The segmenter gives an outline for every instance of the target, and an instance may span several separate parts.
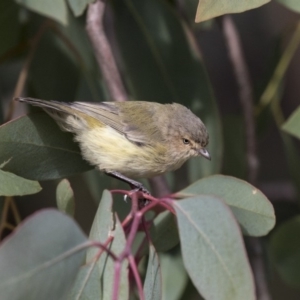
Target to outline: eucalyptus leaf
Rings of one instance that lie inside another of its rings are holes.
[[[63,179],[58,185],[56,191],[56,199],[57,205],[59,210],[70,215],[70,216],[74,216],[75,210],[75,206],[74,193],[71,186],[69,181],[67,179]]]
[[[144,290],[145,300],[161,300],[162,294],[162,278],[160,264],[158,255],[153,245],[150,245],[150,249],[149,253],[147,269],[146,275],[144,283]]]
[[[220,200],[214,196],[199,195],[188,199],[172,202],[177,215],[183,260],[187,271],[194,285],[202,296],[206,299],[213,300],[255,300],[254,284],[252,275],[239,227],[227,206]]]
[[[125,247],[126,241],[125,235],[122,227],[117,215],[112,213],[112,196],[106,189],[103,193],[90,233],[90,239],[97,241],[103,244],[107,241],[108,238],[113,237],[113,241],[106,246],[117,256],[121,254]],[[96,263],[96,267],[98,270],[100,275],[99,280],[101,283],[101,299],[111,299],[113,291],[114,271],[114,260],[104,251]],[[119,295],[119,300],[128,299],[129,295],[128,266],[127,260],[125,260],[122,265],[121,270],[121,275]],[[87,263],[92,261],[100,249],[94,248],[88,250],[86,259]]]
[[[161,268],[162,276],[162,300],[177,300],[182,299],[181,297],[185,289],[188,282],[188,276],[183,264],[182,257],[180,251],[173,253],[174,251],[170,253],[160,253],[159,256]]]
[[[270,245],[270,251],[271,257],[279,273],[285,282],[294,287],[300,288],[300,238],[299,240],[300,232],[300,216],[297,216],[279,226],[271,236]]]
[[[9,236],[2,244],[0,248],[0,288],[1,300],[21,300],[25,299],[36,300],[64,300],[76,276],[84,257],[87,238],[71,218],[53,209],[47,209],[36,213],[25,220],[14,233]]]
[[[296,12],[300,12],[300,2],[297,0],[278,0],[276,1],[282,4],[292,10]]]
[[[81,15],[82,15],[88,4],[93,2],[96,0],[68,0],[69,5],[71,9],[72,10],[74,15],[77,17]]]
[[[196,14],[195,22],[199,22],[203,21],[220,16],[221,15],[232,13],[238,13],[246,11],[252,9],[256,8],[270,2],[270,0],[199,0],[199,2]]]
[[[54,121],[45,113],[33,113],[19,118],[0,126],[0,161],[4,161],[11,160],[4,166],[3,170],[33,180],[46,180],[60,178],[86,171],[93,168],[81,158],[80,150],[77,144],[73,142],[72,134],[62,132]]]
[[[60,22],[64,25],[67,25],[68,21],[67,14],[67,6],[65,0],[50,0],[52,1],[44,0],[15,0],[17,3],[27,8],[28,9],[47,17]]]
[[[175,197],[182,198],[198,195],[214,195],[219,197],[225,201],[228,204],[234,215],[240,224],[244,234],[252,236],[260,236],[265,235],[275,226],[275,216],[274,209],[272,205],[261,191],[245,181],[229,176],[219,175],[215,175],[200,180],[194,183],[183,190],[175,194]]]
[[[168,211],[165,211],[157,216],[154,220],[154,224],[153,225],[155,229],[153,232],[152,241],[156,251],[163,252],[167,251],[171,249],[179,243],[179,239],[178,230],[176,219],[174,215]]]
[[[299,139],[300,139],[300,107],[298,107],[292,114],[288,119],[282,126],[281,128],[286,132]]]
[[[18,176],[12,173],[8,172],[6,172],[0,169],[0,196],[20,196],[37,193],[42,190],[40,184],[36,181],[29,180]]]
[[[69,295],[68,300],[90,300],[101,299],[101,290],[100,279],[99,281],[100,276],[98,268],[93,268],[93,264],[89,264],[82,267],[81,268],[76,278],[76,280],[71,290]],[[85,285],[84,284],[84,283],[87,277],[88,279]]]

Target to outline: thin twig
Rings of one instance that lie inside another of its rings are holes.
[[[254,102],[251,85],[250,78],[243,54],[241,45],[238,33],[230,16],[224,16],[222,19],[223,31],[227,45],[230,59],[232,63],[238,85],[239,89],[239,96],[241,103],[245,122],[246,144],[246,149],[248,172],[248,179],[251,183],[255,183],[257,177],[258,169],[258,161],[256,147],[255,129],[254,110]]]
[[[1,217],[0,222],[0,239],[2,238],[2,234],[5,228],[6,221],[7,219],[8,211],[10,203],[10,197],[6,197],[4,201],[4,205],[3,205]]]
[[[139,298],[140,300],[144,300],[145,298],[143,288],[142,282],[140,277],[139,274],[134,257],[132,256],[134,255],[129,255],[128,259],[129,263],[130,266],[134,277],[137,285],[139,294]]]
[[[15,221],[15,222],[18,226],[20,224],[22,220],[18,209],[16,204],[14,200],[14,198],[11,198],[10,204],[11,210],[13,214]]]
[[[222,26],[224,35],[227,45],[230,59],[232,63],[239,89],[239,96],[245,121],[246,143],[247,162],[248,170],[248,180],[252,183],[256,182],[258,170],[258,161],[256,147],[255,127],[254,110],[254,102],[249,73],[245,61],[238,33],[230,16],[224,16],[222,19]],[[266,278],[264,262],[262,255],[262,247],[260,239],[252,239],[250,244],[251,248],[251,252],[250,258],[256,283],[257,293],[257,299],[263,300],[267,300],[271,299]]]
[[[5,223],[4,226],[4,228],[9,229],[7,230],[13,231],[15,228],[15,226],[9,223]]]
[[[279,61],[271,78],[260,99],[257,109],[256,113],[259,114],[265,107],[271,103],[276,96],[278,89],[283,78],[299,46],[300,42],[300,21],[299,21],[293,34]]]
[[[121,278],[121,273],[122,261],[118,260],[114,262],[114,272],[113,287],[113,291],[112,300],[118,300],[119,298],[119,294]]]
[[[28,56],[27,56],[24,64],[22,68],[15,88],[12,99],[10,102],[8,111],[5,119],[5,123],[11,120],[14,112],[15,111],[15,107],[16,101],[12,100],[16,97],[17,97],[21,95],[24,89],[25,84],[27,80],[29,68],[34,57],[34,55],[40,40],[44,33],[47,28],[49,27],[50,21],[45,21],[40,28],[34,37],[31,42],[31,45]]]
[[[170,193],[170,189],[168,188],[168,184],[166,180],[166,177],[162,175],[154,177],[150,180],[149,181],[151,189],[152,192],[153,190],[153,195],[160,197],[164,196]]]
[[[109,91],[110,96],[116,101],[126,101],[128,97],[124,87],[115,62],[111,49],[104,30],[103,23],[103,17],[105,9],[105,1],[98,0],[93,3],[89,4],[87,12],[86,27],[89,37],[92,43],[97,61],[100,67],[105,81]]]

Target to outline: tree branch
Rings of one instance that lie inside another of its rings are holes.
[[[255,127],[254,110],[254,103],[251,85],[250,78],[243,54],[241,44],[239,38],[238,33],[230,16],[224,16],[222,19],[222,27],[224,36],[226,41],[230,59],[232,63],[239,90],[239,94],[245,122],[246,142],[247,163],[248,169],[248,180],[252,183],[256,182],[258,170],[258,161],[256,147]],[[271,300],[266,277],[264,262],[262,254],[262,248],[261,241],[256,238],[249,239],[250,252],[249,255],[254,275],[257,292],[257,299],[264,300]]]
[[[105,8],[105,1],[101,0],[98,0],[93,3],[89,4],[87,12],[86,29],[93,46],[97,61],[101,70],[110,94],[114,101],[124,101],[128,100],[128,97],[124,87],[119,73],[108,41],[104,30],[103,23],[103,19]]]
[[[254,103],[251,85],[250,78],[243,54],[241,44],[239,38],[238,33],[230,16],[223,16],[222,19],[223,31],[227,45],[229,53],[229,57],[232,63],[234,70],[239,89],[239,96],[245,120],[246,140],[247,163],[248,167],[248,179],[251,183],[255,183],[257,178],[258,168],[258,161],[256,147],[255,129],[254,110]]]

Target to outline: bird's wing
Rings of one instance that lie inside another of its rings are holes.
[[[125,103],[121,102],[106,102],[96,103],[78,102],[70,103],[71,107],[80,111],[96,119],[113,128],[123,135],[129,140],[139,145],[150,144],[160,139],[160,132],[156,123],[150,120],[154,114],[151,103],[143,102],[143,106],[140,101],[129,101]]]
[[[112,103],[106,102],[97,103],[79,102],[68,103],[71,107],[88,115],[113,128],[122,134],[124,134],[124,125],[120,116],[120,110],[117,105],[116,107],[112,101]]]

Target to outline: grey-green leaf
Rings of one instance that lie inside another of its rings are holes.
[[[75,206],[74,193],[71,186],[70,187],[70,183],[67,179],[63,179],[58,185],[56,191],[56,199],[57,205],[59,210],[70,215],[70,216],[74,216],[75,210]]]
[[[182,198],[197,195],[214,195],[220,197],[228,204],[234,215],[240,224],[244,233],[251,236],[260,236],[265,235],[275,226],[275,217],[274,208],[262,192],[250,184],[242,180],[229,176],[219,175],[216,175],[199,180],[183,190],[175,194],[176,197]]]
[[[284,5],[290,9],[295,11],[296,12],[300,12],[300,4],[299,0],[278,0],[276,1]]]
[[[150,248],[148,262],[146,275],[144,283],[144,290],[145,300],[161,300],[162,294],[162,277],[159,259],[158,255],[153,245],[150,245]]]
[[[270,245],[270,249],[271,257],[276,266],[279,273],[284,280],[293,287],[300,288],[300,226],[300,216],[297,216],[279,226],[271,236]]]
[[[111,193],[106,190],[103,193],[90,233],[90,239],[103,243],[105,243],[109,237],[113,237],[113,241],[107,246],[115,255],[119,255],[125,249],[126,239],[123,229],[117,215],[112,213],[112,198]],[[112,299],[114,272],[114,262],[110,256],[105,252],[103,252],[96,265],[100,274],[99,281],[101,281],[101,299]],[[118,300],[128,299],[129,295],[128,266],[128,262],[125,260],[122,265],[121,272],[121,276],[119,296]],[[91,262],[100,249],[93,248],[88,250],[86,261]]]
[[[21,196],[25,195],[38,193],[42,189],[39,183],[39,182],[26,179],[9,172],[6,172],[0,169],[0,196]]]
[[[282,130],[283,130],[288,133],[299,139],[300,139],[300,107],[298,107],[292,114],[288,119],[282,126]]]
[[[47,0],[16,0],[16,2],[30,10],[31,10],[42,15],[53,19],[60,22],[64,25],[67,25],[68,21],[67,14],[67,6],[65,0],[53,0],[49,1]]]
[[[251,9],[256,8],[270,2],[270,0],[242,0],[201,0],[198,5],[195,22],[199,22],[207,20],[222,15],[232,13],[238,13],[246,11]],[[293,0],[296,1],[298,0]]]
[[[48,209],[39,212],[30,217],[21,224],[19,228],[4,241],[0,248],[0,288],[1,300],[21,300],[25,299],[36,300],[64,300],[72,284],[83,261],[87,238],[71,218],[53,209]]]
[[[69,5],[71,9],[72,10],[74,15],[77,17],[81,15],[82,15],[88,4],[93,2],[96,0],[68,0]]]
[[[79,147],[73,140],[72,134],[62,132],[54,121],[45,113],[34,113],[22,117],[0,126],[0,162],[10,160],[3,168],[3,170],[11,172],[25,178],[35,180],[47,180],[60,178],[86,171],[93,168],[82,159]]]
[[[188,276],[184,267],[180,250],[173,254],[174,250],[170,253],[160,253],[159,256],[161,266],[162,278],[162,300],[177,300],[182,299],[181,297],[185,289],[188,282]]]
[[[178,222],[183,260],[187,271],[191,279],[201,295],[206,299],[213,300],[254,300],[255,296],[253,279],[239,227],[227,206],[219,199],[213,196],[208,196],[202,195],[178,201],[174,201],[173,205],[176,211]]]
[[[69,295],[68,300],[90,300],[101,299],[101,295],[100,276],[98,268],[93,268],[93,264],[87,264],[81,268],[76,278],[76,280]],[[84,281],[88,278],[85,285],[84,286]]]
[[[174,215],[168,211],[165,211],[157,216],[154,220],[154,228],[155,228],[152,239],[153,245],[154,245],[156,250],[160,252],[164,252],[169,250],[175,246],[179,243],[179,239],[178,230],[176,219]]]

